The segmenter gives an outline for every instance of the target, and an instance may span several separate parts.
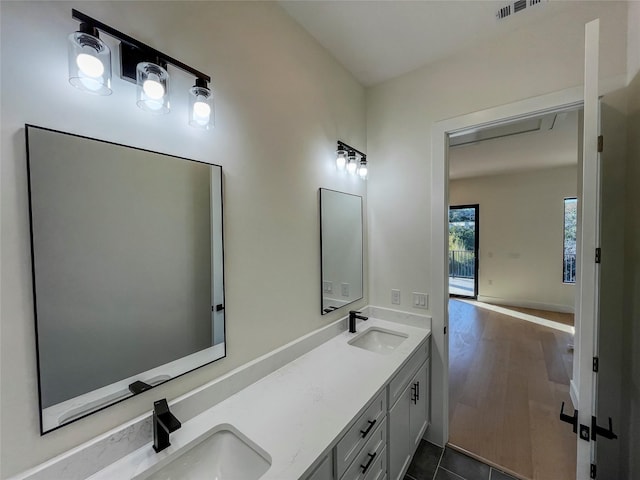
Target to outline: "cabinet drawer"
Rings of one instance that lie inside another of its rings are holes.
[[[391,381],[389,385],[389,406],[392,407],[398,399],[417,370],[419,366],[423,364],[430,355],[430,336],[418,348],[412,355],[404,366],[395,376]]]
[[[386,392],[383,390],[356,421],[338,443],[335,450],[336,454],[336,460],[337,476],[339,479],[351,463],[382,422],[386,414],[387,407],[386,400]]]
[[[381,479],[386,473],[386,448],[387,428],[386,417],[370,437],[360,452],[358,452],[353,461],[342,478],[342,480],[368,480]]]

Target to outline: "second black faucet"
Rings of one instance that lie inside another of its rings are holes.
[[[368,320],[368,317],[360,315],[361,312],[353,310],[349,312],[349,332],[352,333],[356,333],[356,319],[364,320],[364,321]]]

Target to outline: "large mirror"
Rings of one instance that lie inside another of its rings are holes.
[[[225,356],[222,211],[222,168],[214,165],[26,125],[28,162],[34,295],[40,402],[41,433],[47,432]]]
[[[363,298],[363,232],[362,197],[341,192],[320,188],[321,251],[322,315]]]

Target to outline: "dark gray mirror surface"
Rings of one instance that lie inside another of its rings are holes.
[[[341,192],[320,188],[321,249],[322,281],[321,289],[322,314],[328,313],[336,309],[354,302],[363,297],[363,234],[362,197]]]
[[[225,356],[222,221],[222,169],[217,166],[27,125],[27,136],[34,292],[42,434]]]

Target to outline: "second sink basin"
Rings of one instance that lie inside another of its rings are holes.
[[[169,462],[159,468],[153,468],[133,478],[135,480],[209,480],[257,480],[268,470],[271,464],[271,457],[231,425],[220,425],[190,446],[185,446],[184,452],[176,452],[176,458],[168,457]]]
[[[364,331],[348,342],[350,345],[368,350],[376,353],[385,354],[389,354],[403,342],[409,336],[405,334],[377,327],[372,327]]]

